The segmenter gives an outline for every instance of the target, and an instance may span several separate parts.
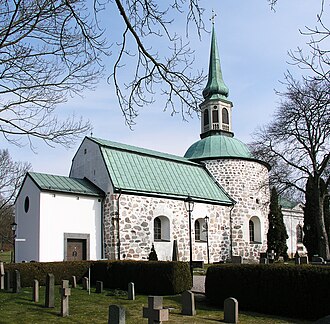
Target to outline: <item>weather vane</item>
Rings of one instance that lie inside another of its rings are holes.
[[[212,10],[212,15],[210,19],[213,25],[214,25],[215,21],[215,18],[217,15],[213,9]]]

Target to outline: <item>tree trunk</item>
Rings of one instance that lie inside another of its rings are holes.
[[[320,228],[319,242],[319,246],[320,256],[321,256],[326,260],[330,260],[330,256],[329,241],[328,233],[325,225],[324,210],[324,204],[325,196],[324,198],[322,194],[319,198],[319,212],[318,225]]]

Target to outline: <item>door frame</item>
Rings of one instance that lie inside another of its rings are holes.
[[[76,233],[64,233],[64,261],[67,261],[67,243],[68,239],[71,239],[86,240],[86,260],[90,260],[90,234]]]

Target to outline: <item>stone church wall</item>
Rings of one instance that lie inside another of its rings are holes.
[[[189,261],[189,237],[188,214],[182,200],[177,200],[155,197],[128,195],[122,194],[119,198],[118,204],[118,196],[108,194],[106,198],[104,208],[104,227],[105,257],[109,259],[118,259],[118,205],[119,207],[120,249],[120,259],[147,260],[153,243],[159,260],[172,260],[173,241],[177,240],[180,261]],[[198,219],[203,219],[207,215],[209,218],[209,246],[210,262],[215,262],[228,259],[230,248],[230,225],[229,218],[230,208],[221,206],[196,203],[192,215],[192,234],[193,260],[202,260],[207,262],[207,246],[206,241],[195,241],[194,222]],[[157,216],[168,221],[168,235],[165,239],[159,240],[154,240],[154,220]]]
[[[269,199],[268,170],[266,166],[253,160],[227,159],[220,159],[205,161],[205,165],[209,171],[221,185],[231,196],[237,202],[232,211],[232,227],[233,255],[240,255],[245,259],[258,260],[260,252],[266,251],[267,247],[268,216],[269,204]],[[255,235],[256,239],[250,243],[249,222],[251,220],[259,222],[255,228]]]

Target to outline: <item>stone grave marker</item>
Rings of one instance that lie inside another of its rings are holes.
[[[89,284],[89,282],[88,277],[83,277],[82,282],[82,289],[84,290],[88,290]]]
[[[270,263],[274,263],[275,259],[275,252],[276,251],[272,250],[271,251],[267,253],[268,262]]]
[[[76,276],[72,276],[72,288],[76,288],[77,287],[77,283]]]
[[[7,291],[9,291],[11,287],[11,275],[9,271],[5,271],[5,280],[4,284],[6,292]]]
[[[135,291],[134,284],[135,283],[131,282],[129,283],[128,284],[128,300],[135,300]]]
[[[103,291],[103,281],[96,281],[96,293],[102,293]]]
[[[227,298],[224,302],[224,322],[227,323],[238,323],[238,301],[234,298]]]
[[[21,290],[21,279],[20,272],[17,270],[14,271],[13,289],[13,293],[19,293]]]
[[[259,263],[262,264],[268,264],[268,259],[266,258],[260,258],[260,259]]]
[[[35,303],[38,303],[39,301],[39,281],[35,279],[33,282],[33,286],[32,299]]]
[[[54,308],[54,293],[55,279],[53,274],[47,274],[46,278],[46,282],[45,299],[45,307],[48,308]]]
[[[300,259],[300,264],[309,264],[308,257],[309,256],[301,256]]]
[[[169,310],[167,309],[163,309],[163,297],[161,296],[148,296],[148,307],[143,307],[143,318],[148,318],[148,324],[152,324],[156,323],[161,324],[163,320],[164,321],[168,321],[169,319]]]
[[[109,307],[109,311],[108,324],[125,324],[125,311],[124,307],[116,305],[110,305]]]
[[[5,278],[4,263],[2,262],[0,262],[0,290],[4,290],[5,288],[5,280],[4,276]]]
[[[196,315],[195,302],[194,293],[193,293],[190,291],[184,291],[182,294],[181,298],[182,304],[182,312],[180,312],[184,315],[192,316]]]
[[[243,257],[241,256],[232,256],[232,257],[231,259],[233,264],[242,264],[243,262]]]
[[[71,294],[71,290],[69,287],[69,280],[62,280],[62,284],[60,289],[61,301],[61,316],[64,317],[65,317],[69,315],[69,297]]]
[[[312,261],[311,263],[315,265],[320,265],[325,264],[325,262],[323,258],[319,256],[316,255],[312,257]]]

